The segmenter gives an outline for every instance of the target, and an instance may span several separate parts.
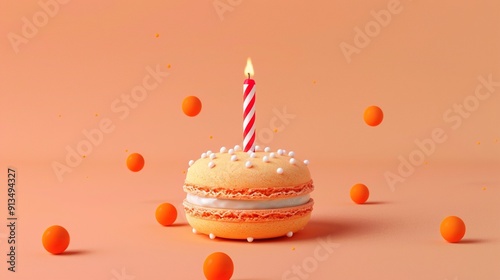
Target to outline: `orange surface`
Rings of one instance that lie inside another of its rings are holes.
[[[35,1],[4,1],[0,10],[0,78],[0,168],[0,222],[7,225],[7,166],[17,169],[17,273],[7,271],[9,227],[0,226],[0,279],[124,279],[124,274],[140,279],[203,279],[202,263],[211,252],[226,252],[234,262],[233,279],[358,279],[499,279],[500,250],[500,132],[498,127],[500,94],[500,32],[498,24],[500,1],[473,2],[404,0],[344,1],[205,1],[198,3],[175,1],[59,1],[41,0],[54,4],[50,8]],[[304,231],[289,238],[250,243],[226,241],[192,234],[182,213],[182,186],[188,161],[207,151],[242,143],[242,88],[247,57],[252,59],[256,89],[256,144],[295,151],[297,157],[308,159],[316,189],[311,196],[316,200],[311,221]],[[39,240],[45,229],[54,224],[63,225],[72,236],[67,252],[56,256],[47,253]],[[467,222],[467,232],[461,242],[450,244],[438,232],[443,217],[457,215]],[[162,228],[152,216],[157,206],[168,200],[180,211],[175,224]],[[382,124],[371,128],[361,120],[361,111],[376,103],[386,114]],[[184,97],[194,95],[203,100],[203,112],[195,117],[186,117],[180,108]],[[360,206],[351,202],[348,189],[358,181],[370,187],[370,200]],[[148,162],[140,172],[130,172],[123,162],[130,152],[140,152]]]

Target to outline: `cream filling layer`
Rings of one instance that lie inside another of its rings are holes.
[[[211,208],[236,209],[239,210],[264,209],[270,209],[292,207],[301,205],[307,203],[310,199],[310,194],[288,198],[281,199],[263,200],[239,200],[223,199],[202,197],[187,193],[186,201],[192,204],[199,206]]]

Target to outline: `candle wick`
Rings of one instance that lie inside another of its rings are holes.
[[[246,73],[248,74],[248,79],[250,79],[250,73]]]

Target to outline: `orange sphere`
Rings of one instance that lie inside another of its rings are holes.
[[[440,232],[443,238],[447,241],[451,243],[455,243],[460,241],[463,237],[465,235],[466,229],[465,222],[464,224],[463,220],[456,216],[447,216],[441,223],[440,228]]]
[[[133,153],[129,155],[126,162],[128,169],[134,172],[137,172],[141,170],[144,166],[145,162],[143,156],[137,153]]]
[[[70,241],[70,237],[68,231],[62,227],[57,225],[53,225],[45,230],[42,237],[42,243],[45,249],[49,252],[53,254],[61,254],[66,250],[68,246]]]
[[[183,101],[182,105],[182,109],[185,115],[192,117],[193,117],[199,114],[202,108],[202,104],[200,100],[200,99],[195,96],[187,96]]]
[[[350,196],[353,201],[358,204],[362,204],[366,202],[369,196],[369,190],[366,185],[358,183],[358,184],[353,185],[350,191]]]
[[[177,217],[177,211],[175,207],[172,204],[168,203],[162,203],[157,207],[155,215],[156,219],[160,224],[164,226],[168,226],[172,225],[175,221]]]
[[[383,112],[379,107],[375,106],[370,106],[365,109],[364,114],[364,119],[365,123],[371,126],[376,126],[380,124],[382,122],[383,118]]]
[[[232,276],[234,269],[234,265],[232,260],[227,254],[220,252],[215,252],[210,255],[206,258],[203,266],[203,270],[205,277],[209,280],[229,280]]]

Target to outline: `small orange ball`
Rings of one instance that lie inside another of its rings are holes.
[[[209,255],[205,260],[203,267],[203,271],[205,276],[207,280],[228,280],[232,277],[234,270],[234,265],[232,260],[227,254],[220,252],[216,252]]]
[[[182,105],[182,109],[185,115],[192,117],[193,117],[199,114],[202,108],[202,104],[200,100],[200,99],[195,96],[188,96],[183,100]]]
[[[69,246],[70,238],[68,231],[62,227],[57,225],[53,225],[45,230],[42,237],[42,243],[45,249],[49,252],[53,254],[60,254],[64,252],[67,248]]]
[[[465,223],[464,223],[462,219],[456,216],[447,216],[441,223],[440,228],[440,232],[443,238],[447,241],[451,243],[455,243],[460,241],[463,237],[465,235],[466,229]]]
[[[142,155],[137,153],[133,153],[129,155],[126,162],[128,169],[134,172],[137,172],[143,169],[145,163],[144,159]]]
[[[370,106],[365,109],[364,114],[364,122],[370,126],[377,126],[382,122],[383,118],[383,112],[379,107],[375,106]]]
[[[350,196],[353,201],[358,204],[362,204],[366,202],[369,196],[369,190],[366,185],[358,183],[352,186],[350,192]]]
[[[172,204],[168,203],[162,203],[157,207],[155,215],[156,219],[160,224],[164,226],[168,226],[172,225],[175,221],[177,217],[177,211],[175,207]]]

